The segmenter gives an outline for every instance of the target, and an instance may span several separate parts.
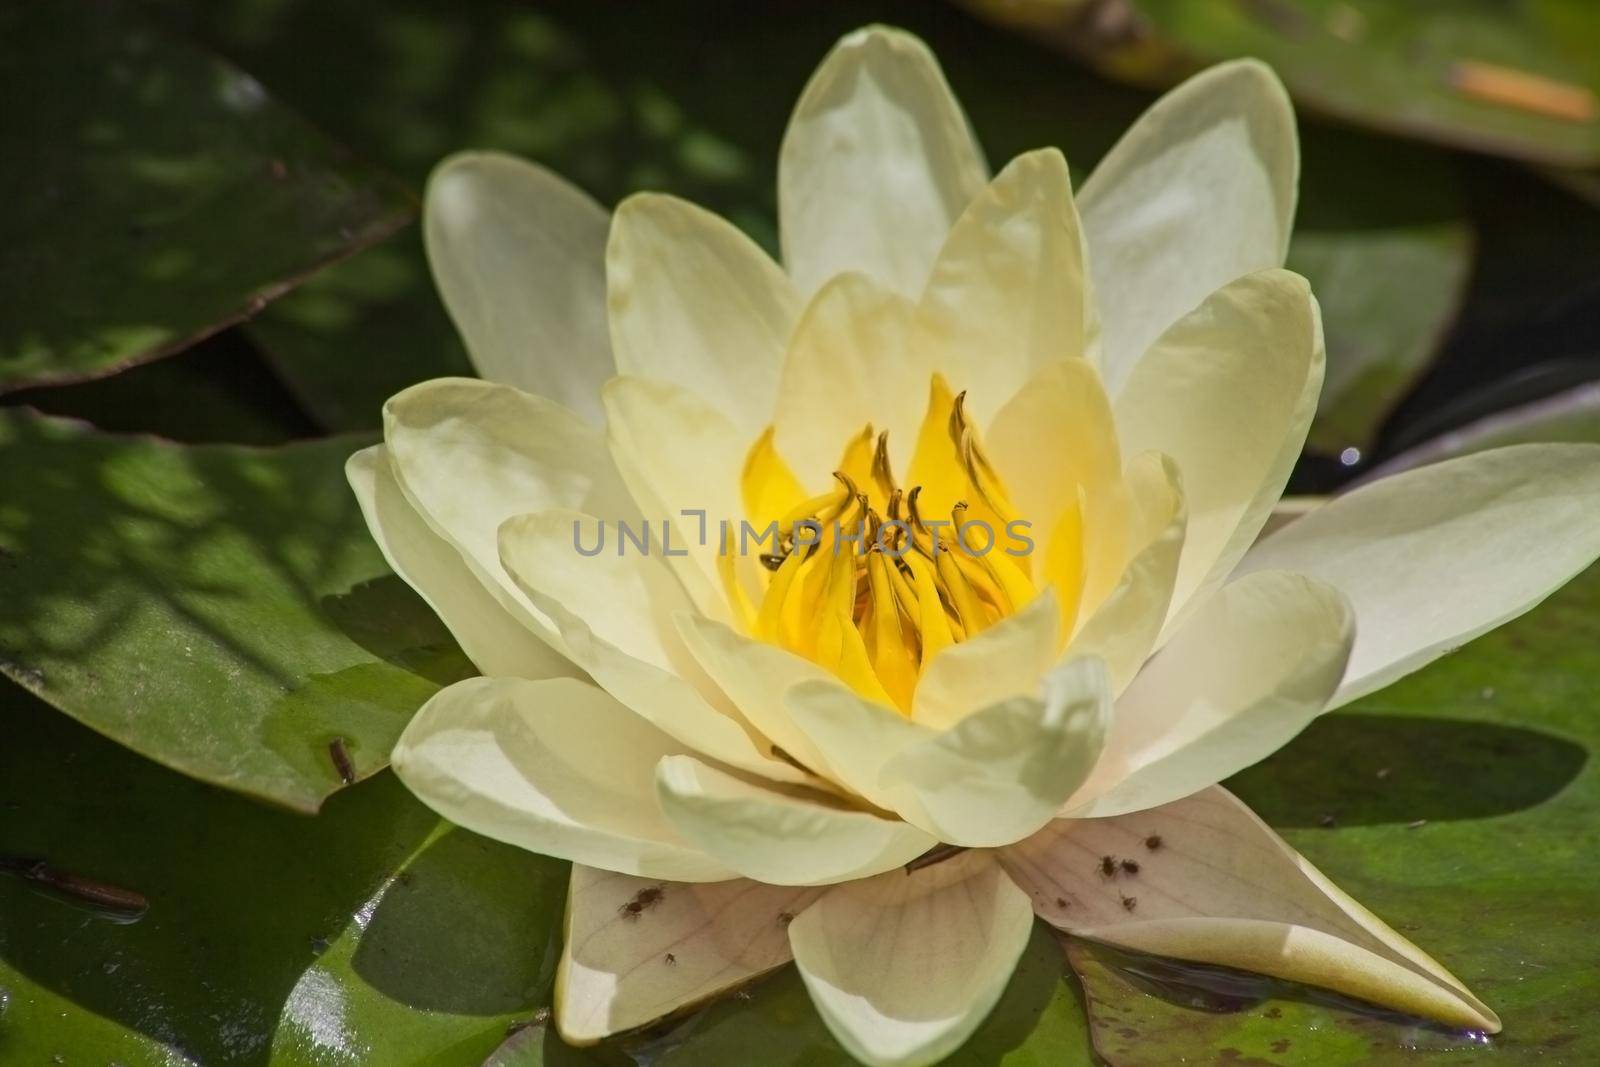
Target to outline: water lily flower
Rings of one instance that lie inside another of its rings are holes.
[[[484,675],[443,689],[420,710],[393,751],[393,768],[419,798],[462,827],[574,863],[553,1019],[567,1041],[589,1043],[698,1003],[793,960],[824,1022],[849,1053],[870,1064],[929,1064],[961,1045],[1000,997],[1035,920],[1101,942],[1323,986],[1457,1026],[1496,1031],[1498,1018],[1449,972],[1338,889],[1217,783],[1278,749],[1317,715],[1377,689],[1530,608],[1600,555],[1600,447],[1514,447],[1414,470],[1346,494],[1257,541],[1301,449],[1324,374],[1319,310],[1305,280],[1282,269],[1296,198],[1298,152],[1291,105],[1274,75],[1254,61],[1212,67],[1155,103],[1075,193],[1056,149],[1023,153],[992,176],[931,53],[906,33],[874,27],[845,37],[821,64],[795,107],[778,162],[782,267],[724,220],[670,195],[631,196],[612,215],[547,170],[497,154],[463,154],[441,165],[426,192],[426,242],[441,293],[485,380],[431,380],[387,403],[384,442],[352,457],[348,474],[388,561],[436,610]],[[743,524],[773,537],[749,549]]]

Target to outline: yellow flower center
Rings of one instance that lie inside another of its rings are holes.
[[[964,394],[953,394],[942,376],[934,375],[928,406],[904,483],[891,470],[888,435],[869,425],[847,443],[829,491],[808,497],[775,448],[771,428],[752,445],[743,470],[743,498],[750,528],[774,534],[762,543],[762,592],[753,603],[736,579],[731,545],[722,552],[724,584],[754,634],[803,656],[834,672],[863,695],[888,703],[909,715],[919,674],[941,649],[972,637],[1020,608],[1036,595],[1027,551],[1032,543],[964,408]]]

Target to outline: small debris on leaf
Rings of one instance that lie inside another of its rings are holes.
[[[342,783],[346,785],[354,784],[356,780],[356,773],[344,737],[335,737],[328,745],[329,755]]]
[[[1151,851],[1157,851],[1163,846],[1163,839],[1161,835],[1157,834],[1153,834],[1144,839],[1144,844],[1147,849]]]
[[[626,918],[637,919],[642,912],[658,904],[664,896],[664,886],[657,885],[640,890],[633,898],[619,907],[618,911]]]
[[[1115,875],[1117,868],[1117,860],[1112,856],[1106,855],[1101,858],[1099,865],[1099,870],[1103,876],[1110,877]]]
[[[1135,861],[1127,859],[1123,859],[1120,863],[1121,870],[1125,873],[1132,875],[1138,874],[1141,868],[1139,863]]]
[[[1319,825],[1325,828],[1335,828],[1338,824],[1336,817],[1330,813],[1324,813],[1319,820]]]
[[[1130,912],[1134,911],[1137,905],[1137,898],[1119,894],[1122,906],[1126,910]]]

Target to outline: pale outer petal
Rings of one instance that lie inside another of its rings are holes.
[[[1173,457],[1181,472],[1189,516],[1168,630],[1207,593],[1223,582],[1266,522],[1303,447],[1322,384],[1325,361],[1320,315],[1305,279],[1276,268],[1253,274],[1221,288],[1165,332],[1135,369],[1115,404],[1116,429],[1128,451],[1156,450]]]
[[[652,877],[708,882],[731,877],[733,873],[689,844],[657,810],[652,784],[656,763],[685,749],[594,686],[570,679],[473,678],[449,686],[429,700],[406,727],[391,756],[394,772],[418,798],[452,822],[494,839],[556,857]]]
[[[793,720],[822,752],[835,772],[858,794],[948,843],[979,847],[1005,844],[1021,839],[1048,821],[1062,802],[1086,779],[1101,749],[1110,713],[1109,677],[1100,661],[1085,659],[1060,665],[1046,677],[1038,695],[1011,698],[970,713],[952,728],[939,732],[908,720],[891,709],[865,700],[837,682],[804,682],[789,691],[786,702]]]
[[[1357,622],[1356,645],[1331,709],[1382,687],[1530,609],[1600,556],[1600,446],[1589,444],[1531,444],[1478,453],[1385,478],[1313,509],[1252,549],[1240,566],[1240,574],[1267,568],[1292,570],[1319,578],[1338,588],[1353,604]]]
[[[566,916],[565,945],[556,980],[554,1023],[567,1043],[586,1045],[694,1005],[787,963],[791,957],[787,926],[823,891],[816,889],[765,885],[742,879],[706,884],[680,884],[616,874],[576,864],[573,869]]]
[[[1134,552],[1119,583],[1083,625],[1066,650],[1068,656],[1093,655],[1105,660],[1111,673],[1114,693],[1122,694],[1144,664],[1162,630],[1170,606],[1186,532],[1187,514],[1177,465],[1167,456],[1147,451],[1130,460],[1124,480],[1130,491],[1133,515],[1129,540]]]
[[[616,211],[607,250],[607,294],[612,344],[619,374],[664,380],[698,393],[753,439],[769,422],[788,338],[801,304],[786,274],[757,245],[727,221],[686,201],[660,194],[638,194],[624,201]]]
[[[666,758],[656,768],[657,797],[664,815],[686,838],[742,876],[772,885],[823,885],[859,879],[901,867],[938,843],[932,836],[897,819],[847,807],[821,794],[784,794],[740,780],[686,755]]]
[[[599,388],[614,374],[605,307],[605,246],[610,220],[607,212],[579,189],[541,166],[501,153],[475,152],[451,156],[432,172],[425,195],[424,234],[427,255],[442,298],[481,376],[546,396],[594,423],[600,422]]]
[[[552,511],[509,519],[502,527],[501,551],[506,569],[532,603],[553,622],[568,653],[612,696],[685,746],[731,766],[780,781],[805,784],[814,780],[802,770],[769,755],[770,744],[756,734],[712,685],[702,677],[692,656],[683,648],[671,619],[688,604],[659,560],[639,554],[602,552],[592,557],[580,556],[571,543],[573,523],[592,524],[594,519],[569,512]]]
[[[508,517],[555,507],[569,507],[606,517],[632,517],[634,508],[607,453],[602,433],[552,401],[511,387],[470,379],[437,379],[411,387],[392,397],[384,406],[385,438],[393,470],[407,499],[432,529],[459,550],[468,566],[509,611],[560,649],[559,637],[548,622],[516,588],[499,562],[498,527]]]
[[[831,277],[844,271],[862,271],[907,296],[916,298],[950,226],[986,182],[986,167],[966,120],[931,52],[921,41],[901,31],[874,26],[846,35],[828,55],[808,82],[790,118],[780,151],[778,196],[784,262],[803,296],[809,296]]]
[[[981,426],[1039,370],[1055,360],[1094,356],[1098,327],[1086,272],[1084,246],[1065,158],[1054,148],[1028,152],[1013,159],[959,217],[935,263],[918,310],[931,344],[950,352],[954,388],[968,391],[967,406]]]
[[[1156,809],[1112,818],[1055,821],[1034,837],[1000,853],[1007,872],[1031,896],[1036,913],[1066,932],[1144,952],[1228,966],[1318,986],[1461,1027],[1498,1032],[1500,1020],[1451,974],[1336,887],[1225,789],[1216,786]],[[1103,874],[1103,857],[1113,860],[1115,874]],[[1138,865],[1135,873],[1120,866],[1124,858]]]
[[[795,960],[813,1001],[828,1028],[850,1054],[873,1067],[915,1067],[935,1063],[959,1047],[982,1022],[1000,998],[1031,933],[1032,913],[1028,896],[1015,886],[986,852],[968,852],[909,874],[895,872],[833,888],[788,927]]]
[[[1252,59],[1212,66],[1171,91],[1136,121],[1091,174],[1078,198],[1102,326],[1101,362],[1108,389],[1115,396],[1149,345],[1171,324],[1215,289],[1245,274],[1283,264],[1292,225],[1298,185],[1299,155],[1292,105],[1271,69]]]
[[[1320,714],[1342,677],[1356,630],[1349,602],[1332,586],[1298,575],[1273,570],[1230,582],[1195,613],[1117,699],[1110,734],[1100,761],[1085,786],[1063,807],[1066,814],[1107,817],[1163,804],[1220,781],[1276,751]]]
[[[346,473],[369,528],[391,568],[419,594],[437,614],[479,671],[486,675],[531,678],[581,675],[579,668],[509,612],[464,561],[457,549],[431,530],[405,498],[391,470],[385,446],[377,444],[352,455],[346,465]]]

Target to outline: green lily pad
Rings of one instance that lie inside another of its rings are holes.
[[[1242,0],[1232,3],[1194,3],[1187,0],[1123,0],[1117,3],[1088,3],[1081,0],[965,0],[968,6],[995,20],[1022,28],[1085,59],[1108,75],[1144,84],[1167,84],[1201,66],[1232,57],[1255,56],[1273,64],[1302,106],[1381,131],[1563,167],[1591,167],[1600,162],[1600,12],[1589,0],[1507,3],[1500,0],[1460,0],[1447,4],[1398,4],[1388,0]]]
[[[480,1063],[518,1021],[531,1018],[548,999],[565,896],[566,866],[447,827],[387,773],[332,800],[318,819],[303,819],[171,774],[68,721],[16,687],[0,683],[0,714],[7,738],[0,755],[0,857],[42,856],[55,868],[144,895],[149,908],[137,922],[114,922],[69,900],[43,895],[28,881],[0,876],[0,1063],[148,1065]]]
[[[9,161],[0,180],[0,236],[7,251],[0,272],[8,312],[0,321],[0,390],[92,378],[170,353],[251,314],[318,268],[394,231],[414,210],[402,188],[374,168],[360,163],[269,97],[257,81],[230,65],[128,17],[119,4],[62,2],[8,5],[0,15],[0,36],[6,51],[0,95],[14,103],[0,138],[0,156]]]
[[[365,441],[337,438],[261,450],[234,446],[182,446],[155,439],[101,435],[78,423],[6,410],[0,423],[0,670],[64,711],[126,746],[189,775],[309,813],[344,783],[330,746],[341,738],[357,778],[379,770],[410,714],[441,685],[473,673],[469,663],[425,604],[386,568],[343,478],[343,459]]]

